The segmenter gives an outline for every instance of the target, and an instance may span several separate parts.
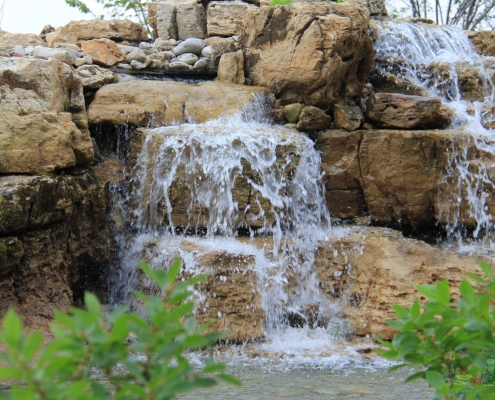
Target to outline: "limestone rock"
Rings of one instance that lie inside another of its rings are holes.
[[[190,38],[185,40],[175,47],[173,50],[174,55],[178,56],[187,53],[200,54],[205,45],[205,42],[201,39],[194,38]]]
[[[313,106],[307,106],[302,109],[299,118],[297,125],[297,129],[302,131],[315,130],[319,130],[328,129],[330,124],[332,120],[330,116],[326,114],[323,110]]]
[[[157,3],[155,2],[149,2],[147,3],[148,9],[148,16],[149,24],[151,28],[152,32],[151,31],[152,37],[155,41],[158,37],[157,22]]]
[[[302,111],[303,105],[299,103],[292,103],[294,104],[290,104],[283,107],[283,112],[286,119],[289,123],[293,123],[294,124],[298,122],[300,115]]]
[[[20,46],[24,47],[33,46],[46,46],[46,43],[37,35],[30,33],[11,33],[4,31],[0,30],[0,47],[11,47]]]
[[[336,104],[334,107],[334,117],[335,123],[338,128],[346,129],[351,131],[359,129],[361,125],[364,120],[364,116],[361,110],[356,106],[352,106],[341,104]]]
[[[267,87],[286,103],[298,102],[323,108],[360,95],[368,74],[373,64],[373,48],[371,40],[367,34],[369,23],[369,12],[366,6],[350,2],[334,3],[318,2],[312,3],[299,2],[284,6],[248,9],[244,21],[244,29],[239,38],[239,44],[244,52],[246,77],[255,85]]]
[[[71,21],[67,25],[58,28],[53,32],[46,35],[47,41],[50,47],[53,47],[55,43],[76,43],[80,41],[87,41],[95,39],[108,39],[116,41],[140,41],[148,39],[146,29],[141,25],[129,20],[103,20],[96,19],[92,20]]]
[[[331,300],[339,302],[341,311],[345,314],[345,319],[351,323],[355,334],[391,339],[396,332],[386,324],[386,320],[396,318],[392,305],[411,306],[416,298],[424,299],[415,286],[447,279],[453,290],[453,300],[459,299],[458,289],[462,280],[467,278],[468,273],[481,273],[477,256],[461,256],[449,251],[441,250],[420,241],[403,238],[400,233],[390,229],[376,228],[361,228],[359,232],[352,232],[341,238],[331,238],[329,242],[320,246],[315,258],[315,264],[322,292]]]
[[[137,70],[141,70],[146,68],[146,63],[142,63],[138,61],[134,60],[132,60],[130,64],[132,68]]]
[[[184,40],[190,38],[206,38],[206,13],[204,7],[195,0],[160,0],[157,4],[157,25],[158,37],[165,39],[171,39],[169,38]]]
[[[45,47],[38,46],[34,48],[31,54],[32,56],[42,58],[52,58],[59,61],[63,62],[71,66],[75,64],[75,60],[79,57],[78,53],[71,50],[61,49],[53,49]]]
[[[3,117],[0,120],[0,173],[28,173],[47,172],[80,164],[93,163],[93,152],[91,140],[87,130],[77,128],[74,122],[87,127],[86,113],[84,106],[83,86],[79,77],[72,68],[54,59],[46,60],[34,58],[1,58],[0,63],[0,89],[2,93],[2,100],[0,104],[0,113]]]
[[[246,13],[249,8],[256,8],[256,6],[241,2],[211,1],[207,8],[207,30],[208,36],[219,36],[228,37],[238,35],[242,32],[243,23],[243,19]]]
[[[214,81],[206,82],[194,85],[180,82],[166,81],[134,81],[103,86],[96,94],[95,98],[88,110],[88,116],[91,123],[126,124],[131,124],[139,126],[164,126],[184,121],[187,115],[200,123],[216,117],[223,113],[230,115],[242,109],[246,102],[252,100],[255,93],[268,93],[268,89],[262,88],[238,86]]]
[[[485,105],[481,113],[483,127],[488,128],[495,129],[495,106],[491,105]]]
[[[207,61],[203,60],[205,59],[200,59],[193,65],[193,69],[198,70],[206,69],[208,65]]]
[[[163,53],[156,53],[150,55],[146,57],[146,64],[147,68],[156,69],[164,69],[168,68],[169,62],[169,57],[167,54]]]
[[[218,69],[218,80],[223,82],[242,85],[245,83],[244,70],[243,66],[244,64],[244,59],[243,54],[240,49],[239,51],[231,53],[227,53],[221,56]]]
[[[491,31],[477,31],[479,32],[468,31],[467,34],[473,46],[478,53],[485,56],[495,56],[495,32]]]
[[[177,57],[179,61],[189,65],[193,65],[198,61],[198,57],[194,54],[190,53],[184,53]]]
[[[470,209],[468,199],[469,195],[459,178],[452,175],[457,159],[468,153],[470,158],[464,161],[468,166],[469,170],[475,172],[481,163],[486,166],[489,179],[495,179],[494,171],[495,161],[492,155],[476,148],[476,135],[461,131],[400,131],[388,130],[356,131],[352,132],[336,130],[330,130],[319,133],[315,148],[322,153],[321,169],[325,172],[323,179],[326,189],[326,200],[332,216],[340,218],[351,218],[363,216],[367,214],[375,221],[385,224],[400,224],[404,226],[429,227],[454,223],[466,226],[474,225],[476,212]],[[486,199],[485,209],[487,214],[495,216],[495,205],[491,196]],[[475,184],[488,193],[493,193],[493,188],[482,179]]]
[[[183,62],[178,61],[174,61],[169,64],[169,69],[172,71],[185,71],[189,70],[189,64],[187,64]]]
[[[223,54],[234,52],[238,50],[237,44],[233,38],[227,38],[211,37],[213,38],[206,39],[205,43],[207,47],[210,47],[211,51],[210,57],[214,65],[218,66],[220,59]]]
[[[99,282],[96,278],[110,261],[112,256],[112,236],[107,219],[108,199],[108,186],[103,182],[99,182],[91,171],[81,169],[77,175],[56,176],[52,175],[34,176],[0,176],[0,236],[8,235],[0,240],[0,259],[2,243],[7,247],[7,266],[0,261],[0,319],[11,306],[18,312],[26,325],[32,327],[46,326],[53,318],[54,309],[65,311],[74,304],[74,299],[81,300],[84,290],[94,291],[98,287],[104,287],[104,282]],[[5,267],[9,270],[8,275],[4,275]]]
[[[211,322],[210,330],[215,331],[229,332],[227,340],[242,341],[264,338],[265,334],[265,312],[262,307],[262,301],[260,293],[257,289],[258,280],[255,271],[255,256],[240,256],[236,253],[218,250],[213,250],[203,247],[199,244],[188,241],[183,241],[180,246],[181,251],[191,254],[199,254],[197,262],[209,277],[204,283],[198,285],[197,290],[204,295],[196,305],[195,316],[200,323]],[[185,268],[187,272],[187,264]]]
[[[85,55],[89,55],[92,57],[95,64],[106,67],[110,67],[115,65],[125,60],[126,56],[124,52],[118,47],[116,43],[111,40],[107,39],[96,39],[80,43],[82,46],[82,51]]]
[[[366,117],[381,127],[386,128],[411,129],[429,129],[442,128],[449,123],[453,115],[452,110],[443,104],[441,98],[430,98],[418,96],[411,96],[394,93],[378,93],[371,96],[368,100],[366,106]]]
[[[134,48],[133,50],[126,55],[126,60],[129,64],[133,61],[137,61],[141,63],[147,62],[146,61],[146,55],[143,50],[142,50],[138,48]]]
[[[116,82],[117,80],[116,75],[112,72],[106,69],[100,67],[96,65],[84,65],[77,68],[77,72],[80,78],[81,78],[82,84],[85,90],[96,90],[104,85]]]

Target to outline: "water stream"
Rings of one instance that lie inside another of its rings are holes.
[[[469,252],[484,252],[495,247],[492,240],[493,226],[493,219],[489,209],[490,196],[495,192],[495,186],[490,170],[495,154],[494,130],[495,126],[495,58],[478,56],[466,35],[460,28],[421,24],[388,22],[379,26],[377,39],[375,43],[376,57],[384,75],[393,74],[412,87],[416,87],[427,96],[440,97],[454,112],[454,119],[447,128],[453,135],[466,136],[470,139],[466,143],[472,143],[483,162],[475,165],[471,162],[473,155],[467,146],[453,144],[450,150],[450,166],[449,175],[452,179],[448,184],[455,187],[451,200],[453,206],[437,215],[439,221],[447,221],[444,227],[447,233],[447,242],[455,241],[459,248]],[[468,213],[472,221],[470,229],[466,229],[461,218],[461,209],[465,205],[468,209]]]
[[[136,267],[138,259],[146,259],[153,267],[166,268],[176,255],[184,259],[185,274],[214,273],[213,267],[203,264],[202,254],[213,251],[228,255],[234,269],[247,262],[257,278],[253,291],[259,293],[265,315],[266,341],[249,354],[278,354],[293,360],[290,369],[297,365],[309,368],[314,379],[330,379],[324,367],[317,373],[311,365],[317,358],[330,362],[338,350],[325,329],[325,322],[339,313],[338,307],[320,292],[318,279],[314,269],[315,253],[319,244],[332,236],[348,234],[347,228],[332,228],[321,177],[320,157],[309,138],[293,129],[273,125],[267,115],[266,98],[257,98],[240,113],[201,124],[190,123],[179,126],[162,127],[145,131],[141,149],[126,183],[113,188],[114,205],[122,224],[117,240],[119,248],[117,264],[113,271],[110,298],[112,305],[131,302],[129,289],[148,285]],[[477,151],[495,159],[494,120],[489,111],[495,99],[493,60],[476,56],[464,32],[456,29],[405,23],[399,24],[389,23],[380,26],[375,44],[377,59],[389,67],[382,72],[393,74],[424,91],[425,95],[442,97],[445,103],[455,111],[455,117],[449,129],[453,135],[466,135],[471,138]],[[495,248],[491,239],[494,222],[487,205],[491,193],[495,192],[488,163],[472,166],[467,148],[452,145],[449,175],[455,184],[453,203],[446,216],[438,215],[439,220],[446,220],[447,244],[455,243],[461,251],[484,252]],[[341,398],[377,398],[376,393],[391,393],[391,399],[407,392],[391,392],[394,382],[376,392],[371,388],[380,376],[357,371],[367,365],[350,366],[349,372],[359,377],[370,390],[366,393],[347,388],[337,394],[338,384],[331,384],[333,392],[315,392],[306,397],[296,384],[291,390],[300,398],[321,398],[332,395]],[[459,74],[461,68],[473,70],[480,88],[475,99],[467,99]],[[236,371],[261,382],[260,370],[248,362],[245,354],[234,363]],[[317,321],[300,329],[291,327],[291,316],[307,316],[305,310],[317,307]],[[460,219],[461,207],[466,204],[474,222],[468,231]],[[336,362],[342,367],[348,360],[361,358],[350,346]],[[208,308],[207,295],[198,289],[195,293],[200,311]],[[406,398],[423,398],[427,390],[417,385]],[[277,377],[285,394],[291,379]],[[275,397],[281,394],[268,387],[274,382],[272,378],[265,389]],[[224,395],[216,390],[217,398],[231,398],[229,390]],[[245,391],[239,398],[259,398]],[[331,379],[339,379],[346,374],[343,369]],[[273,368],[282,368],[283,363],[275,363]],[[227,274],[220,279],[234,279]],[[290,296],[286,289],[290,282]]]

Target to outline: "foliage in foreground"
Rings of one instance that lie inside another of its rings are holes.
[[[397,320],[387,321],[391,327],[400,331],[390,342],[377,339],[388,349],[378,351],[389,360],[404,360],[404,363],[389,369],[394,370],[410,365],[421,365],[422,370],[408,377],[406,382],[422,378],[426,380],[430,386],[436,389],[436,399],[463,396],[462,398],[495,398],[495,359],[495,310],[493,306],[495,299],[495,270],[491,268],[481,260],[480,265],[487,279],[473,274],[468,275],[478,284],[477,290],[468,280],[463,280],[459,288],[461,298],[456,302],[452,301],[450,288],[447,279],[434,285],[422,285],[417,288],[429,301],[422,305],[417,299],[410,308],[395,305],[394,309],[397,315]]]
[[[164,292],[164,297],[148,296],[140,292],[135,292],[146,310],[146,316],[128,312],[124,306],[111,312],[106,321],[103,316],[100,301],[93,295],[86,292],[85,299],[86,310],[73,308],[68,315],[58,312],[55,318],[58,323],[51,326],[54,339],[44,347],[41,332],[25,335],[19,317],[11,309],[4,318],[0,341],[7,349],[5,354],[0,353],[0,399],[39,399],[54,400],[105,399],[110,395],[116,399],[170,399],[181,393],[197,388],[215,385],[217,378],[239,385],[237,380],[223,373],[225,366],[206,356],[200,368],[194,366],[185,356],[188,351],[207,347],[223,335],[219,333],[205,333],[206,325],[198,326],[191,314],[195,303],[189,300],[191,293],[188,288],[204,278],[200,277],[177,284],[175,283],[181,267],[181,260],[176,260],[169,271],[153,270],[141,262],[141,268]],[[93,378],[96,370],[101,378],[101,382]],[[8,389],[2,389],[1,383],[11,383]]]

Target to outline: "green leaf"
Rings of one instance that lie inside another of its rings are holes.
[[[24,345],[24,357],[28,360],[32,358],[39,350],[43,342],[43,335],[39,332],[34,332],[34,333],[27,337],[27,338]]]
[[[242,386],[242,382],[239,380],[230,375],[226,374],[220,374],[216,375],[218,378],[228,383],[238,386]]]
[[[431,387],[438,389],[442,389],[446,383],[445,380],[444,376],[440,373],[437,371],[429,370],[425,372],[425,378]]]
[[[405,380],[405,384],[406,383],[422,378],[425,379],[425,371],[420,371],[422,372],[418,372],[407,377],[407,379]]]
[[[445,305],[448,305],[450,302],[450,289],[448,281],[445,279],[440,282],[437,283],[435,287],[436,289],[436,294],[439,301]]]
[[[85,305],[89,313],[96,317],[101,315],[101,305],[99,301],[95,295],[91,293],[87,292],[85,292],[84,299]]]
[[[1,334],[3,339],[8,346],[17,346],[22,339],[23,335],[22,328],[22,324],[20,319],[17,314],[13,309],[9,309],[5,316],[3,320],[3,330]]]

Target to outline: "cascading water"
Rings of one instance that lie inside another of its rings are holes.
[[[147,131],[142,147],[131,175],[127,197],[115,192],[115,201],[127,228],[117,238],[120,245],[118,276],[112,284],[111,298],[114,303],[129,302],[128,289],[140,285],[136,266],[139,259],[144,259],[154,266],[167,266],[177,254],[185,261],[185,273],[211,273],[202,266],[196,246],[246,257],[254,257],[254,267],[266,317],[267,334],[279,332],[288,327],[288,314],[297,314],[316,305],[318,317],[331,317],[335,312],[335,306],[319,293],[319,286],[314,267],[314,255],[319,242],[328,236],[331,223],[325,200],[320,169],[320,157],[311,140],[294,130],[269,124],[264,99],[258,98],[246,106],[244,111],[234,116],[224,117],[204,123],[159,128]],[[285,289],[289,278],[295,282],[290,297]],[[187,248],[186,243],[194,243],[193,250]],[[239,234],[247,237],[238,241]],[[258,237],[264,238],[260,247]]]
[[[472,155],[468,154],[468,146],[452,144],[449,175],[452,181],[444,183],[455,187],[454,193],[451,197],[452,206],[436,215],[440,221],[447,221],[445,228],[449,237],[457,239],[457,243],[467,251],[474,249],[467,245],[466,237],[483,243],[485,249],[494,247],[491,238],[494,228],[494,222],[489,209],[490,194],[495,192],[494,178],[490,175],[490,165],[495,154],[495,141],[493,136],[495,125],[495,59],[477,56],[465,33],[458,28],[423,24],[389,22],[378,26],[378,37],[375,43],[377,64],[381,74],[386,75],[394,74],[408,90],[428,96],[441,97],[454,112],[454,118],[448,129],[455,135],[468,137],[465,143],[472,143],[484,162],[474,165],[470,161]],[[462,207],[466,207],[471,220],[468,234],[460,217]],[[476,251],[483,251],[476,245]]]

